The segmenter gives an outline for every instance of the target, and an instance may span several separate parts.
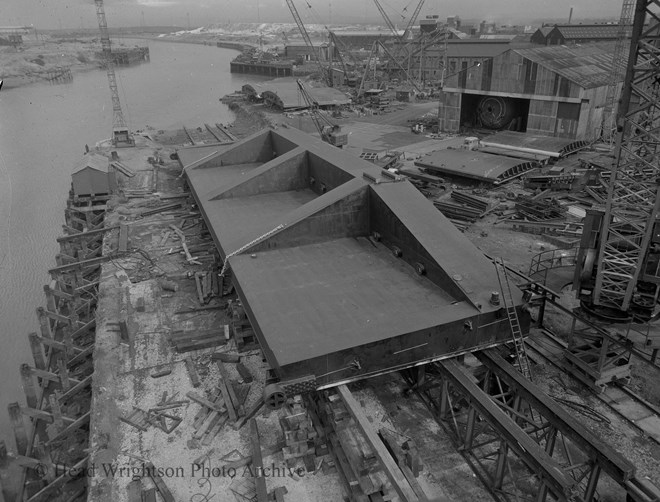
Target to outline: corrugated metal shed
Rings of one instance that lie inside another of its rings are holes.
[[[612,71],[612,54],[614,50],[614,43],[610,42],[588,44],[581,46],[549,46],[519,49],[512,49],[518,54],[562,76],[586,89],[609,85]],[[627,57],[628,51],[626,48],[624,59],[621,63],[623,66],[627,65]]]
[[[499,184],[539,166],[537,162],[463,149],[446,149],[437,151],[415,162],[416,166],[427,169],[434,174],[438,173],[452,176],[468,178],[495,184]]]
[[[107,194],[111,193],[116,187],[114,172],[109,168],[109,161],[105,156],[94,154],[86,154],[74,167],[72,174],[72,185],[75,196],[85,196]]]

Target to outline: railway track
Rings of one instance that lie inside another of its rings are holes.
[[[593,393],[598,399],[635,428],[660,445],[660,407],[654,405],[646,400],[627,386],[623,381],[615,385],[607,385],[600,394]],[[529,356],[539,362],[546,361],[565,372],[571,374],[565,360],[563,353],[567,347],[566,343],[549,330],[544,328],[540,330],[533,336],[528,337],[525,341]],[[658,373],[658,381],[660,381],[660,369],[655,365],[647,364],[646,368],[655,368]]]

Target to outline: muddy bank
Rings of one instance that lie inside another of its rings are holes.
[[[83,71],[98,69],[101,63],[96,52],[100,47],[91,40],[77,40],[73,42],[61,42],[54,40],[42,42],[28,42],[23,46],[16,49],[12,47],[0,47],[0,76],[3,80],[4,86],[10,88],[36,82],[48,80],[60,67],[70,69],[73,74]]]
[[[16,48],[6,46],[0,47],[0,77],[7,88],[17,87],[35,82],[56,80],[61,79],[63,74],[71,72],[69,76],[86,71],[102,69],[103,65],[100,56],[101,47],[98,38],[74,38],[64,39],[27,40],[23,45]],[[131,47],[122,44],[114,43],[112,49],[124,52]]]

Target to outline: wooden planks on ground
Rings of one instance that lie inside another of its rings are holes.
[[[259,433],[256,419],[252,418],[250,422],[251,433],[250,436],[252,447],[252,463],[254,467],[254,472],[259,473],[263,472],[263,459],[261,449]],[[257,502],[268,502],[268,496],[265,478],[262,476],[257,475],[255,478],[257,498]]]
[[[118,248],[119,252],[127,252],[128,246],[129,227],[124,224],[120,224],[119,238],[118,243]]]
[[[223,329],[217,329],[202,331],[175,331],[169,334],[169,339],[171,343],[179,353],[182,353],[205,348],[209,348],[227,344],[227,341],[224,335],[224,327],[220,327]]]

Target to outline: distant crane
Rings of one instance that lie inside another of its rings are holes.
[[[106,69],[112,101],[113,119],[112,144],[117,147],[127,147],[134,146],[134,140],[128,128],[122,111],[118,90],[111,49],[111,43],[108,31],[105,13],[103,4],[103,0],[95,0],[97,17],[101,38],[102,52],[102,56]]]
[[[374,2],[381,15],[386,23],[387,26],[392,33],[396,38],[400,40],[401,36],[387,14],[378,0],[374,0]]]
[[[341,131],[341,127],[333,122],[321,113],[316,102],[307,89],[302,81],[298,78],[297,84],[304,101],[309,108],[311,117],[320,135],[322,140],[336,147],[341,148],[348,143],[348,134]]]
[[[330,72],[325,70],[326,69],[321,62],[318,51],[316,51],[314,47],[307,31],[295,5],[292,0],[285,0],[293,17],[304,40],[306,45],[311,52],[313,57],[317,64],[323,80],[330,86],[332,86],[332,82],[330,76]]]
[[[424,4],[425,0],[419,0],[419,1],[405,29],[403,37],[408,38],[412,32],[413,26]]]

